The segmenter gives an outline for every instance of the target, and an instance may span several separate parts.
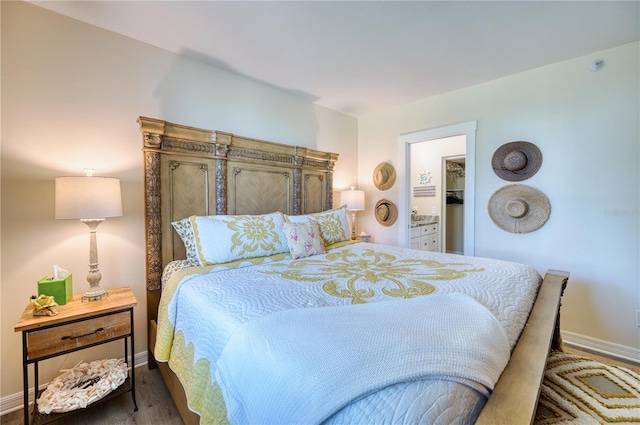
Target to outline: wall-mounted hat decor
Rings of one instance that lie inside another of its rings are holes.
[[[532,187],[520,184],[511,184],[498,189],[491,197],[488,204],[488,212],[491,218],[496,225],[507,232],[516,233],[528,233],[536,230],[542,227],[549,218],[551,207],[548,199],[544,193]]]
[[[523,141],[515,141],[500,146],[494,153],[492,160],[492,166],[495,173],[501,178],[508,181],[520,181],[528,179],[538,171],[542,162],[542,155],[537,146],[529,142]]]
[[[390,201],[385,199],[381,199],[376,203],[374,211],[376,219],[378,223],[384,226],[391,226],[396,222],[398,215],[397,207],[394,203]]]
[[[374,184],[378,189],[383,191],[391,188],[394,184],[396,180],[396,173],[395,169],[392,164],[386,162],[382,162],[374,169],[373,176],[373,180]]]

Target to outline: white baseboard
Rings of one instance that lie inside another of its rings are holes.
[[[640,349],[621,345],[590,337],[566,331],[561,331],[563,341],[567,346],[597,354],[614,359],[633,363],[634,364],[640,365]]]
[[[0,416],[4,415],[23,408],[23,392],[19,392],[2,398],[0,400]],[[134,364],[136,368],[147,365],[147,351],[137,353],[134,357]],[[29,388],[29,399],[34,400],[34,388]],[[45,389],[47,384],[40,385],[40,390]],[[33,376],[29,376],[32,383]],[[32,404],[33,400],[29,403]]]

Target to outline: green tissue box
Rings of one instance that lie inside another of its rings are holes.
[[[54,279],[51,277],[45,277],[38,281],[38,295],[42,295],[53,296],[58,305],[65,305],[73,296],[72,279],[72,275],[71,273],[64,278],[60,279]]]

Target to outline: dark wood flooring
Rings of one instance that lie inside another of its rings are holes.
[[[176,408],[157,368],[150,371],[146,365],[136,368],[136,398],[138,411],[134,413],[134,406],[130,392],[108,401],[103,402],[85,410],[80,410],[53,423],[57,425],[162,425],[181,425],[182,421]],[[24,425],[23,410],[21,409],[0,417],[0,424],[5,425]]]

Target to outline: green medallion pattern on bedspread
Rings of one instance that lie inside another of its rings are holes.
[[[354,252],[345,250],[311,258],[282,264],[272,264],[273,268],[284,269],[275,271],[262,271],[266,274],[277,274],[288,280],[303,282],[323,282],[322,288],[325,293],[331,296],[350,299],[352,304],[366,303],[368,299],[381,294],[396,298],[411,298],[432,293],[436,289],[429,281],[455,280],[463,277],[468,273],[481,272],[483,268],[473,268],[467,263],[441,263],[433,260],[421,259],[400,259],[393,255],[369,249],[361,252]]]
[[[279,311],[301,308],[316,308],[354,304],[364,304],[439,294],[462,293],[469,295],[488,308],[504,328],[511,348],[515,345],[542,279],[534,268],[497,260],[417,251],[388,246],[345,242],[348,246],[334,245],[324,254],[293,260],[287,253],[203,267],[193,267],[178,271],[166,281],[158,310],[158,324],[154,354],[157,361],[167,361],[184,386],[190,408],[201,414],[203,424],[221,424],[226,422],[225,406],[215,379],[216,364],[232,334],[243,324]]]

